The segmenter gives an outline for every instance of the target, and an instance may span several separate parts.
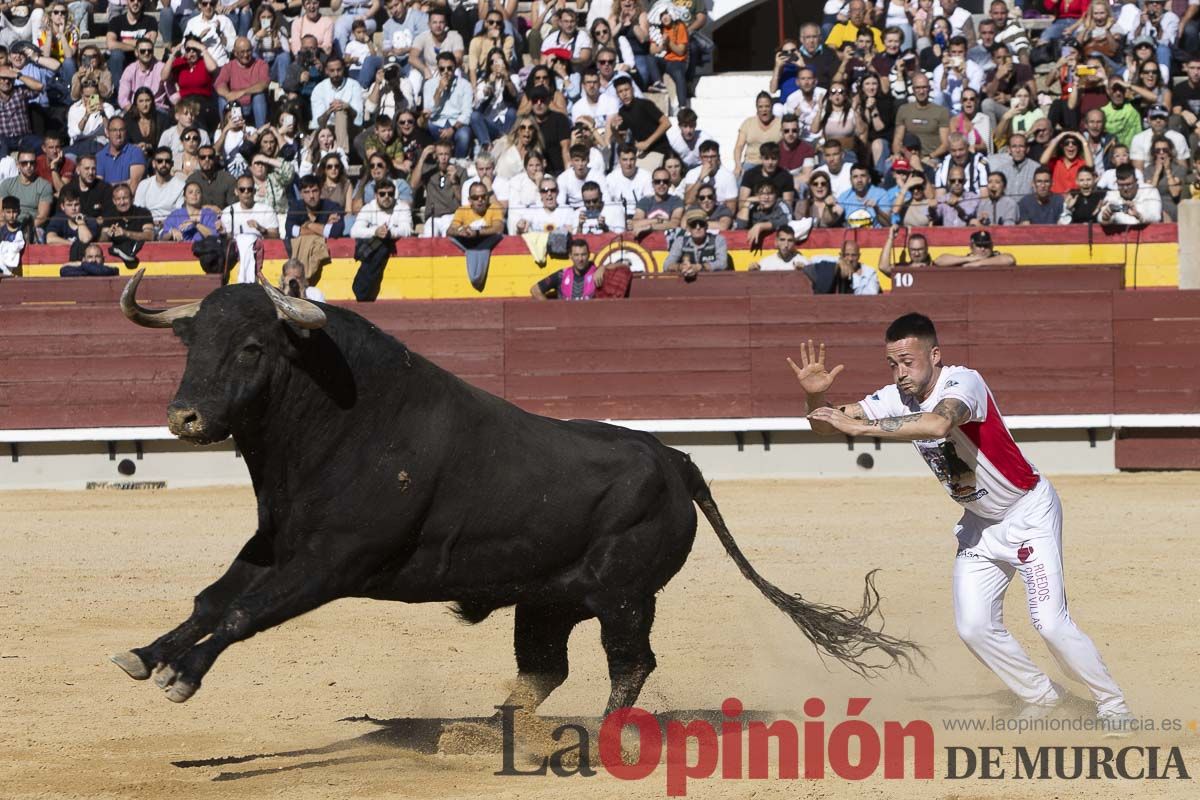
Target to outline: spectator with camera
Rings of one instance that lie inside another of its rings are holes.
[[[284,262],[281,271],[281,276],[278,289],[288,296],[306,299],[315,302],[326,302],[326,297],[320,289],[309,284],[303,263],[296,259],[289,259]]]
[[[1158,189],[1152,185],[1140,185],[1134,165],[1130,164],[1122,164],[1116,168],[1115,174],[1116,188],[1108,191],[1101,204],[1097,219],[1101,224],[1128,225],[1140,225],[1162,221],[1162,203]]]
[[[969,87],[977,92],[982,92],[985,74],[983,69],[976,63],[966,58],[967,40],[962,36],[954,36],[949,41],[947,49],[932,75],[931,82],[933,89],[932,101],[946,108],[954,115],[962,110],[962,92]]]
[[[289,99],[297,102],[302,115],[299,127],[309,129],[315,116],[311,113],[312,98],[316,88],[322,81],[325,75],[326,52],[319,48],[317,38],[310,34],[302,38],[294,60],[287,69],[281,88],[286,92]],[[293,25],[293,38],[297,35]]]
[[[582,188],[583,207],[579,211],[579,218],[576,232],[580,234],[600,234],[621,232],[627,229],[624,210],[620,206],[607,201],[600,183],[587,181]]]
[[[69,152],[79,157],[85,155],[93,155],[103,147],[103,138],[107,121],[118,116],[115,108],[101,99],[96,81],[86,80],[82,83],[80,98],[69,107],[67,115],[67,132],[70,139]]]

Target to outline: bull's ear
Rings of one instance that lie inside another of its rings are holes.
[[[193,337],[194,329],[194,319],[189,317],[172,320],[172,328],[176,336],[183,342],[185,346],[190,346]]]

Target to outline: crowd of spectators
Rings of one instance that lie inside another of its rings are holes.
[[[828,0],[824,24],[808,23],[774,53],[770,90],[757,95],[731,152],[723,153],[689,104],[699,70],[712,55],[703,0],[538,0],[520,14],[516,0],[248,0],[125,0],[119,3],[49,1],[0,29],[0,198],[20,207],[9,227],[27,242],[69,244],[76,262],[98,241],[129,265],[149,240],[189,242],[203,265],[217,257],[250,279],[264,239],[282,238],[312,281],[334,238],[354,238],[364,286],[377,283],[394,241],[409,236],[479,239],[501,233],[667,233],[670,252],[665,267],[686,273],[729,268],[723,230],[745,230],[752,247],[775,246],[780,231],[901,226],[986,227],[1009,224],[1140,224],[1175,219],[1179,201],[1200,193],[1193,152],[1200,132],[1200,0],[1179,0],[1181,18],[1162,0],[1026,0],[1023,7],[995,0],[974,16],[952,0]]]

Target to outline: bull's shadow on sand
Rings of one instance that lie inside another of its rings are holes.
[[[501,724],[496,717],[377,719],[369,716],[346,717],[341,722],[372,725],[373,729],[363,734],[318,747],[263,753],[174,761],[172,765],[183,769],[224,767],[245,764],[255,764],[250,770],[222,771],[213,777],[212,781],[230,781],[295,771],[388,760],[396,756],[378,752],[381,746],[423,755],[467,753],[494,756],[498,769],[500,765]],[[718,710],[703,709],[670,711],[654,715],[662,730],[670,722],[707,721],[716,731],[727,718]],[[537,716],[538,727],[550,731],[567,724],[581,725],[589,732],[593,755],[597,752],[601,716],[575,717]],[[740,718],[743,724],[752,721],[770,722],[782,718],[800,719],[799,713],[744,710]],[[306,759],[297,763],[275,764],[270,759]],[[516,738],[520,748],[523,734],[522,723],[518,720]],[[464,750],[448,749],[443,737],[448,737],[452,748],[463,744]],[[371,749],[369,753],[354,754],[361,749]]]

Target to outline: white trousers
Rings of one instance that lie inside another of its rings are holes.
[[[1004,520],[994,521],[966,512],[955,528],[959,548],[953,572],[953,598],[957,631],[972,653],[1001,679],[1024,703],[1052,706],[1062,699],[1047,675],[1038,668],[1003,625],[1003,597],[1015,573],[1021,573],[1030,619],[1065,674],[1087,686],[1096,702],[1098,714],[1128,712],[1122,692],[1109,673],[1093,641],[1077,627],[1068,612],[1061,551],[1062,510],[1058,495],[1043,476],[1038,485],[1014,505]]]
[[[231,277],[231,283],[257,283],[257,271],[259,267],[255,251],[257,242],[261,238],[258,234],[240,233],[235,236],[235,241],[239,254],[238,273],[235,280]]]

